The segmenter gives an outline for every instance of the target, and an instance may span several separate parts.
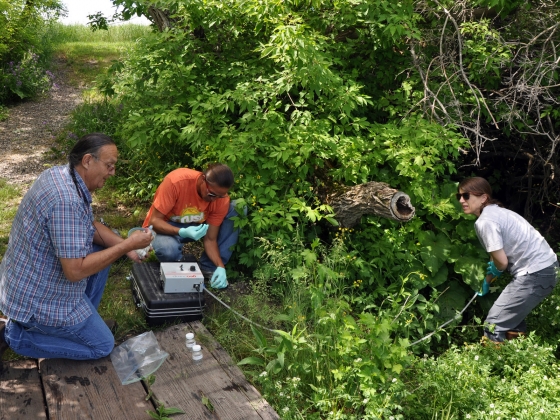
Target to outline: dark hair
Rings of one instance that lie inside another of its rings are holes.
[[[491,186],[487,180],[481,177],[473,177],[465,179],[459,183],[458,188],[458,192],[463,189],[463,192],[468,192],[474,195],[479,196],[485,194],[488,196],[488,200],[481,205],[481,212],[484,207],[490,204],[496,204],[501,207],[504,207],[502,203],[492,197],[492,190]]]
[[[68,155],[68,161],[72,169],[81,163],[82,159],[86,154],[96,155],[101,148],[108,145],[115,145],[115,142],[107,135],[100,133],[92,133],[83,136],[77,141]]]
[[[218,163],[212,163],[214,164],[209,164],[207,168],[204,173],[207,181],[211,184],[215,184],[222,188],[231,188],[234,183],[234,177],[233,173],[230,168],[226,165]]]

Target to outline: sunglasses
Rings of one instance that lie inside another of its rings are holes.
[[[457,193],[456,196],[457,200],[460,201],[461,197],[466,201],[468,201],[470,198],[471,193],[467,192],[463,193]]]
[[[220,195],[216,194],[209,189],[209,183],[204,176],[204,180],[206,184],[207,191],[206,195],[211,198],[225,198],[228,196],[226,195]]]

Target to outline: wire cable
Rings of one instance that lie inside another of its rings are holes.
[[[225,307],[241,318],[250,323],[258,327],[276,334],[280,335],[278,331],[277,330],[273,330],[263,326],[253,321],[236,311],[221,300],[215,295],[211,292],[205,287],[204,286],[204,290],[209,294],[216,300]]]
[[[471,299],[463,309],[457,314],[446,322],[437,327],[434,331],[420,339],[410,344],[408,348],[428,339],[437,332],[455,320],[461,317],[465,310],[468,308],[478,295],[478,292],[476,292]],[[205,287],[204,290],[211,296],[221,304],[229,310],[246,321],[258,327],[273,333],[275,334],[279,334],[278,330],[273,330],[269,328],[263,326],[253,321],[236,311],[217,297]]]
[[[453,321],[459,318],[468,307],[474,300],[478,295],[478,292],[475,292],[475,293],[471,299],[463,309],[457,314],[452,318],[443,324],[437,327],[434,331],[422,338],[414,342],[407,347],[409,347],[413,346],[427,339]]]

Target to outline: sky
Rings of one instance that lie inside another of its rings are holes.
[[[79,23],[80,24],[86,24],[89,20],[86,15],[102,12],[106,17],[111,18],[115,12],[115,8],[110,0],[97,0],[93,1],[81,0],[63,0],[62,3],[64,3],[68,11],[68,17],[61,19],[62,23],[69,24]],[[131,23],[140,24],[149,24],[149,21],[143,17],[136,17],[136,16],[130,20]]]

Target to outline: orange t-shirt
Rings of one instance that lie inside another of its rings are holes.
[[[202,172],[186,168],[179,168],[169,173],[164,179],[157,189],[155,194],[153,203],[143,223],[143,227],[148,227],[154,208],[165,215],[165,220],[180,223],[207,223],[214,226],[220,226],[222,222],[229,210],[230,197],[219,198],[210,202],[204,201],[198,194],[196,186],[198,178],[202,176]]]

